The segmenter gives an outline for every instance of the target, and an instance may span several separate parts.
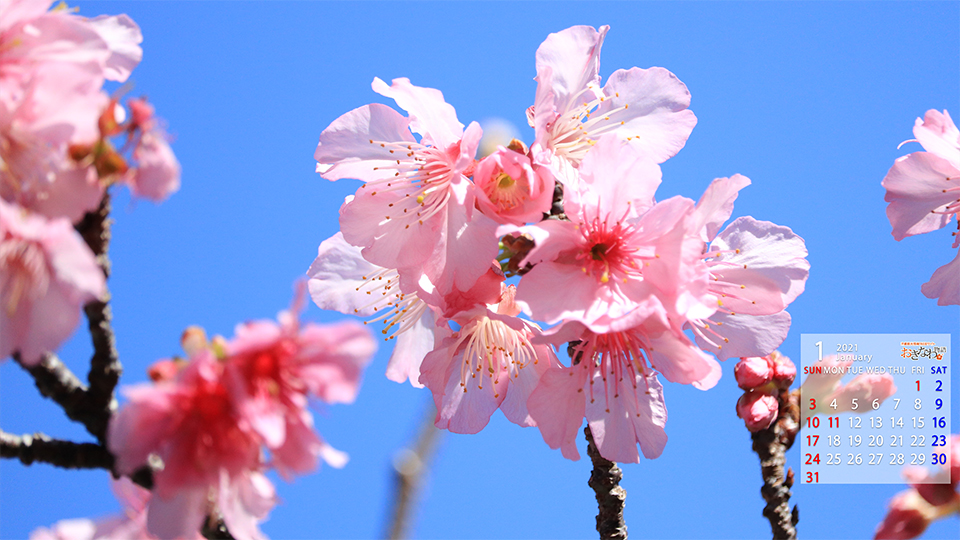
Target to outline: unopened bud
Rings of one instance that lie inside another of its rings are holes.
[[[509,143],[506,148],[515,152],[526,155],[528,152],[528,148],[523,141],[518,139],[514,138]]]
[[[770,356],[773,366],[773,370],[772,381],[781,389],[788,389],[795,379],[797,371],[794,363],[787,357],[775,351]]]
[[[902,540],[914,538],[923,533],[934,517],[935,511],[915,490],[911,489],[897,494],[889,503],[888,512],[883,521],[876,529],[874,539]]]
[[[778,402],[776,397],[771,395],[759,392],[747,392],[737,401],[737,413],[739,417],[743,419],[748,430],[755,433],[771,426],[776,419],[778,414]]]
[[[160,360],[148,367],[147,372],[150,379],[154,382],[161,382],[174,379],[182,367],[187,364],[180,359],[175,358],[173,359],[166,359]]]
[[[748,358],[742,358],[735,367],[735,377],[740,388],[748,391],[760,388],[768,383],[774,374],[773,366],[768,357],[750,357]]]
[[[203,328],[198,326],[189,326],[183,333],[181,337],[181,346],[188,357],[192,357],[210,346],[208,342],[207,336]]]

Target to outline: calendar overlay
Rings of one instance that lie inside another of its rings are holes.
[[[801,428],[799,433],[801,458],[801,484],[904,484],[901,470],[910,465],[928,468],[931,473],[942,470],[950,455],[950,371],[950,334],[802,334],[801,339]],[[885,374],[891,376],[896,387],[893,395],[883,401],[865,391],[855,392],[857,383]],[[932,477],[925,483],[950,483],[948,473]],[[835,393],[834,388],[855,382],[846,392]]]

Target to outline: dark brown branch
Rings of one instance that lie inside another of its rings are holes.
[[[785,453],[793,444],[799,425],[799,391],[792,392],[784,391],[779,395],[779,417],[769,428],[752,434],[753,448],[760,458],[761,470],[764,482],[760,492],[767,504],[762,513],[770,522],[774,539],[792,540],[797,538],[795,527],[799,519],[796,505],[791,511],[789,506],[790,488],[793,484],[794,475],[791,468],[784,475]]]
[[[114,458],[103,446],[92,443],[78,443],[54,439],[42,433],[37,433],[30,435],[16,436],[0,430],[0,457],[7,458],[18,458],[24,465],[29,465],[35,462],[41,462],[68,469],[93,469],[98,468],[110,470],[114,463]]]
[[[392,540],[408,537],[411,521],[410,514],[415,505],[417,496],[425,477],[442,432],[434,426],[437,411],[431,401],[421,422],[416,442],[413,448],[404,448],[399,451],[394,460],[395,486],[392,516],[384,536]]]
[[[102,410],[99,420],[91,425],[85,424],[90,432],[101,442],[106,441],[106,430],[110,415],[115,408],[114,391],[122,371],[115,345],[115,339],[111,324],[112,315],[109,305],[109,291],[102,300],[96,300],[87,304],[84,308],[88,320],[94,351],[88,376],[89,388],[87,394],[88,408]],[[97,211],[88,213],[76,227],[79,232],[95,255],[105,277],[109,277],[111,268],[109,259],[107,254],[110,240],[110,193],[106,192]]]
[[[43,396],[52,400],[60,406],[71,420],[81,423],[90,431],[98,429],[102,421],[103,409],[98,407],[92,407],[87,398],[87,389],[71,370],[55,355],[51,353],[45,353],[39,363],[33,366],[28,366],[24,364],[19,353],[13,353],[13,359],[32,376],[38,389]]]
[[[587,452],[593,464],[593,468],[588,484],[595,492],[599,510],[596,520],[596,526],[601,540],[627,540],[627,529],[623,515],[623,510],[625,505],[626,491],[618,485],[622,477],[622,471],[616,464],[602,457],[597,448],[589,425],[583,430],[587,440]]]

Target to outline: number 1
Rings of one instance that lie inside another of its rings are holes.
[[[822,360],[822,341],[819,341],[815,343],[815,345],[818,349],[818,361]]]

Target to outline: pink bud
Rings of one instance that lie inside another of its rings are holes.
[[[748,358],[742,358],[735,367],[735,377],[740,388],[747,390],[753,390],[762,386],[769,382],[774,373],[771,363],[768,357],[752,357]]]
[[[153,106],[147,103],[146,99],[130,99],[127,104],[131,111],[131,114],[134,125],[148,131],[153,126],[151,126],[155,110]]]
[[[898,494],[890,502],[888,512],[883,522],[877,527],[874,538],[876,540],[884,539],[901,540],[914,538],[922,534],[931,521],[930,507],[915,490],[911,489]]]
[[[772,381],[781,389],[788,389],[794,380],[797,372],[795,364],[787,357],[776,352],[770,354],[773,365],[773,372]]]
[[[778,413],[778,402],[775,396],[770,395],[759,392],[747,392],[737,401],[737,413],[739,417],[743,419],[748,430],[752,432],[760,431],[769,427],[776,420]]]

